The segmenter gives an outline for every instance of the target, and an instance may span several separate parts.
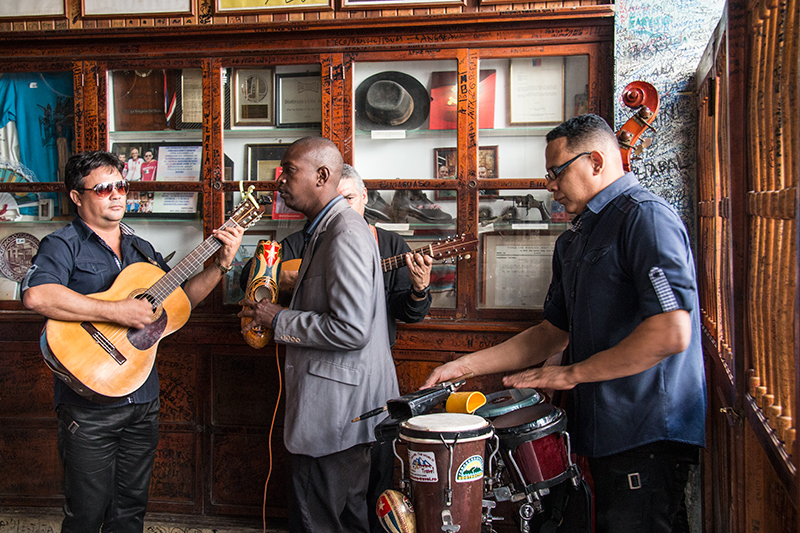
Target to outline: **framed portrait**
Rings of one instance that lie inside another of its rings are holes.
[[[382,9],[388,7],[429,7],[442,6],[465,5],[465,0],[342,0],[342,9]]]
[[[276,74],[277,115],[276,120],[278,127],[293,128],[321,128],[321,91],[322,85],[320,73],[289,73],[287,74]]]
[[[557,124],[564,120],[564,61],[563,57],[512,58],[510,67],[509,96],[509,125],[515,125]]]
[[[130,15],[142,15],[146,16],[165,15],[193,15],[195,2],[191,0],[138,0],[134,2],[121,2],[117,0],[81,0],[81,14],[85,17],[116,17]]]
[[[456,179],[458,172],[458,156],[456,148],[436,148],[434,151],[434,178],[439,179]],[[485,146],[478,149],[478,165],[477,169],[479,179],[491,179],[499,177],[498,166],[498,146]],[[436,190],[435,195],[436,200],[447,199],[455,199],[457,195],[455,190]],[[481,196],[487,196],[496,195],[497,191],[481,191]]]
[[[273,69],[235,69],[233,90],[234,126],[269,126],[274,125],[274,105],[275,101],[273,73]]]
[[[0,2],[0,19],[16,17],[66,17],[66,11],[65,0],[29,0],[25,1],[10,1]]]
[[[329,10],[333,9],[331,2],[333,0],[215,0],[215,12],[221,14],[227,13],[250,12],[277,10],[303,10],[307,11],[314,10]]]

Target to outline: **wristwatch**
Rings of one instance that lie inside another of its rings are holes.
[[[430,290],[430,286],[425,287],[422,291],[417,291],[412,285],[412,287],[411,291],[414,296],[418,298],[426,298]]]
[[[214,262],[223,275],[224,275],[231,271],[233,267],[230,265],[226,267],[221,264],[219,257],[217,257]]]

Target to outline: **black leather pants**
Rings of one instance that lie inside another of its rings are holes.
[[[96,533],[101,530],[106,533],[141,533],[148,499],[149,486],[159,434],[158,427],[159,399],[147,404],[134,404],[108,409],[92,409],[63,404],[58,407],[58,436],[59,452],[64,471],[65,515],[62,525],[62,533]]]

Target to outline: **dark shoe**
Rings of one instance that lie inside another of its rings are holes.
[[[368,200],[365,206],[365,216],[377,221],[387,222],[391,221],[392,209],[390,205],[386,203],[377,191],[368,190]]]
[[[397,222],[404,222],[410,216],[424,222],[433,223],[448,223],[452,221],[452,216],[441,210],[440,206],[430,201],[424,193],[420,191],[403,191],[395,191],[395,195],[392,202],[392,211]]]

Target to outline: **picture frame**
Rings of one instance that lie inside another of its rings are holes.
[[[511,59],[509,81],[509,124],[513,126],[521,126],[543,124],[557,124],[564,121],[564,57],[557,57],[539,57],[517,58]]]
[[[433,175],[435,179],[456,179],[458,172],[458,159],[457,148],[434,148],[434,164]],[[484,146],[478,148],[478,170],[480,179],[491,179],[499,177],[498,162],[498,146]],[[435,200],[450,199],[455,199],[457,195],[456,191],[452,190],[435,190]],[[482,197],[495,194],[497,193],[482,193]],[[484,177],[480,176],[481,168],[484,168]]]
[[[182,69],[178,75],[176,95],[178,99],[176,125],[177,129],[202,129],[203,114],[202,101],[203,96],[202,87],[202,69]]]
[[[518,232],[505,232],[501,234],[486,233],[481,235],[480,258],[481,286],[479,301],[482,307],[497,309],[542,309],[552,274],[552,256],[556,241],[560,235],[559,231],[544,230],[526,233]],[[523,288],[515,281],[522,278],[527,280]]]
[[[245,147],[247,179],[251,181],[274,181],[280,174],[280,165],[282,157],[288,146],[287,144],[247,144]],[[306,217],[302,214],[287,208],[277,191],[262,191],[258,193],[259,197],[272,195],[272,220],[300,220]]]
[[[276,74],[276,125],[280,128],[320,128],[322,123],[322,84],[320,73],[287,73],[283,74]]]
[[[342,9],[383,9],[387,7],[405,7],[407,6],[416,8],[421,7],[451,6],[454,5],[466,5],[466,0],[342,0]]]
[[[274,126],[274,108],[275,104],[274,85],[274,70],[267,68],[258,69],[235,69],[233,89],[234,126]]]
[[[134,2],[120,2],[116,0],[81,0],[81,16],[86,17],[115,17],[135,15],[146,16],[173,15],[195,15],[194,6],[198,3],[191,0],[138,0]]]
[[[66,5],[66,0],[26,0],[28,1],[13,2],[9,1],[0,3],[0,19],[20,17],[32,18],[45,17],[51,17],[66,18],[67,14]]]
[[[310,11],[318,11],[333,10],[332,0],[215,0],[214,7],[215,13],[221,14],[230,13],[240,13],[279,10]]]
[[[38,206],[38,220],[43,221],[53,220],[52,219],[54,215],[53,208],[54,210],[54,200],[50,199],[40,198]]]

